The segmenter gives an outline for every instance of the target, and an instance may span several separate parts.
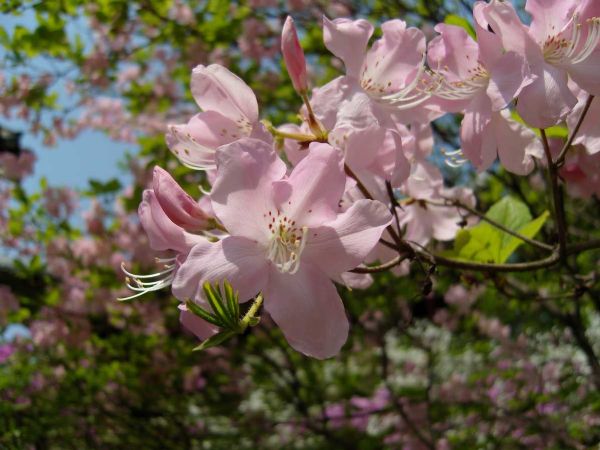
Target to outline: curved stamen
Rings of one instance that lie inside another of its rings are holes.
[[[577,64],[587,59],[597,47],[600,40],[600,17],[594,17],[586,20],[585,24],[579,22],[579,17],[576,13],[572,19],[572,30],[570,39],[557,35],[551,36],[544,42],[543,46],[544,56],[547,62],[554,64]],[[586,31],[587,35],[584,42],[582,38],[584,30],[583,25],[587,25]]]
[[[422,60],[412,81],[403,88],[395,92],[389,94],[384,92],[382,88],[378,88],[374,85],[372,85],[370,80],[361,80],[361,85],[365,91],[372,98],[378,102],[395,108],[401,110],[409,109],[419,105],[431,97],[431,93],[418,88],[419,83],[423,83],[423,75],[426,70],[425,62],[426,60],[426,54],[423,54]]]
[[[433,91],[434,95],[447,100],[459,100],[468,99],[474,96],[477,92],[486,87],[489,81],[489,75],[486,70],[479,66],[470,78],[464,80],[449,82],[443,75],[438,72],[434,74],[437,80],[437,84]]]
[[[450,151],[442,150],[442,154],[447,157],[444,162],[448,166],[452,168],[457,168],[462,166],[469,161],[465,158],[462,149],[456,149],[458,150]]]
[[[117,298],[118,301],[126,301],[134,299],[148,293],[162,289],[171,285],[174,279],[176,266],[175,262],[175,258],[161,259],[157,258],[157,262],[170,262],[173,264],[165,264],[165,270],[160,271],[155,273],[142,275],[134,274],[126,269],[124,263],[121,264],[122,271],[127,275],[126,280],[126,285],[128,288],[137,293],[130,296]]]

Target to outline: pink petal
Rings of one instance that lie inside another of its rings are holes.
[[[346,90],[346,94],[341,102],[337,107],[337,113],[335,126],[358,129],[363,129],[380,125],[374,112],[374,105],[371,98],[356,85]]]
[[[451,82],[469,79],[472,77],[472,71],[478,67],[479,49],[478,45],[463,28],[456,26],[444,24],[437,24],[434,29],[441,35],[434,38],[429,44],[427,53],[429,66],[437,72],[443,74],[446,79]]]
[[[374,161],[377,155],[377,151],[382,147],[385,136],[386,130],[378,125],[374,125],[363,129],[354,129],[351,127],[336,128],[329,136],[329,141],[332,145],[345,151],[345,162],[351,169],[355,170],[369,167]]]
[[[461,223],[464,219],[461,211],[455,208],[439,207],[427,207],[428,219],[432,225],[432,235],[436,240],[445,241],[454,239],[457,233],[461,228]],[[457,187],[444,190],[443,194],[445,198],[456,199],[462,203],[474,207],[475,205],[475,199],[470,189]]]
[[[311,105],[316,115],[317,119],[321,121],[325,128],[331,130],[336,126],[337,116],[342,102],[352,94],[352,84],[348,77],[342,76],[333,80],[321,87],[312,89]],[[306,118],[306,112],[303,106],[304,115]]]
[[[578,134],[574,142],[576,144],[580,144],[585,146],[587,153],[591,155],[600,152],[600,130],[597,125],[600,121],[600,101],[595,98],[581,126]],[[569,130],[574,130],[587,100],[587,94],[581,90],[578,96],[579,98],[576,106],[567,118],[567,123]]]
[[[203,170],[214,169],[216,165],[215,157],[216,149],[220,146],[232,142],[245,135],[246,130],[230,119],[214,111],[207,111],[193,116],[187,124],[175,125],[169,125],[166,140],[169,148],[183,164],[191,168]]]
[[[283,27],[281,39],[281,48],[284,60],[295,90],[301,93],[307,91],[308,87],[305,56],[299,41],[292,16],[288,16]]]
[[[411,166],[405,155],[400,135],[396,131],[388,130],[381,150],[377,153],[376,166],[380,169],[380,173],[386,180],[390,181],[393,187],[399,187],[410,175]]]
[[[242,237],[230,236],[214,243],[206,241],[195,246],[190,252],[184,263],[180,267],[176,273],[172,286],[173,295],[181,301],[192,299],[196,300],[202,298],[202,284],[206,281],[213,283],[228,280],[238,293],[240,302],[247,301],[259,293],[263,288],[267,280],[268,272],[267,267],[266,250],[255,242]]]
[[[213,209],[230,234],[247,237],[262,242],[269,239],[270,232],[264,215],[275,208],[272,198],[272,182],[283,178],[286,172],[286,167],[271,146],[262,141],[245,138],[220,148],[217,154],[218,172],[211,194]]]
[[[583,61],[574,65],[570,65],[567,69],[571,77],[582,89],[591,94],[596,96],[600,96],[600,78],[598,75],[600,72],[600,48],[597,48],[590,56]]]
[[[192,333],[197,337],[202,340],[206,340],[213,335],[218,331],[217,327],[205,321],[199,317],[188,311],[185,307],[185,305],[180,305],[180,322],[188,331]]]
[[[334,285],[328,277],[319,270],[307,264],[302,264],[296,274],[283,274],[273,268],[270,274],[269,281],[264,292],[265,308],[281,329],[289,344],[295,349],[309,356],[321,359],[329,358],[337,354],[347,339],[349,326],[341,299]]]
[[[542,51],[538,43],[530,35],[527,28],[521,21],[513,6],[508,2],[494,1],[490,3],[477,2],[474,7],[474,16],[480,54],[480,58],[486,67],[492,67],[498,58],[507,52],[512,51],[527,58],[530,65],[538,64],[543,61]]]
[[[387,207],[381,202],[363,199],[355,202],[347,211],[338,215],[336,219],[321,226],[310,230],[305,249],[302,257],[319,267],[331,277],[337,276],[341,273],[353,269],[363,262],[369,253],[378,242],[384,229],[391,223],[392,217]]]
[[[345,286],[350,289],[366,289],[372,285],[373,281],[373,277],[368,274],[361,274],[349,272],[343,272],[339,277],[339,279],[334,280]]]
[[[297,164],[286,182],[289,186],[289,196],[281,197],[279,208],[284,211],[288,217],[296,221],[299,226],[314,227],[334,218],[339,208],[338,204],[344,192],[346,176],[344,172],[341,153],[327,144],[314,143],[309,146],[309,154]]]
[[[357,78],[365,56],[367,44],[374,30],[372,25],[368,21],[361,19],[354,21],[347,19],[336,19],[332,21],[323,16],[323,37],[325,45],[332,53],[343,61],[346,67],[346,75]]]
[[[530,26],[530,34],[539,42],[544,42],[548,37],[557,35],[567,25],[571,18],[579,0],[527,0],[525,8],[532,18]]]
[[[461,146],[464,156],[469,159],[479,172],[487,169],[492,164],[496,157],[496,149],[495,138],[493,134],[493,129],[489,127],[491,120],[491,103],[489,98],[485,93],[481,93],[473,99],[473,100],[466,111],[461,124]]]
[[[256,98],[252,90],[244,81],[224,67],[217,64],[207,66],[199,65],[194,68],[192,73],[191,88],[194,98],[199,106],[205,111],[215,111],[248,129],[249,135],[253,124],[258,121],[258,106]]]
[[[284,150],[288,161],[294,166],[298,164],[304,157],[308,155],[308,147],[306,144],[302,144],[298,141],[293,139],[284,139]],[[285,124],[278,127],[278,130],[288,133],[297,134],[310,134],[310,130],[305,129],[295,124]]]
[[[158,251],[167,250],[174,250],[181,253],[187,254],[193,246],[206,241],[204,237],[192,234],[187,232],[177,225],[166,215],[152,190],[145,190],[143,196],[143,200],[139,206],[138,213],[141,223],[148,236],[151,248]]]
[[[493,119],[496,135],[496,140],[498,147],[498,155],[503,166],[509,171],[518,175],[525,175],[531,172],[535,166],[532,158],[542,158],[543,154],[542,144],[536,135],[529,129],[509,118],[509,113],[504,111],[504,114],[495,114]]]
[[[524,87],[532,83],[533,79],[530,75],[526,58],[522,55],[512,51],[504,54],[493,62],[493,63],[488,69],[490,73],[490,80],[486,91],[492,102],[492,106],[493,110],[498,111],[507,107],[520,93]]]
[[[376,95],[389,94],[399,91],[411,83],[417,76],[426,49],[425,36],[421,31],[413,27],[407,28],[406,23],[400,20],[387,21],[382,25],[383,37],[375,42],[368,52],[360,74],[362,87],[368,92]]]
[[[153,190],[160,205],[165,213],[173,223],[189,231],[198,231],[206,228],[208,217],[195,200],[181,188],[168,172],[156,165],[153,174]]]
[[[518,99],[517,110],[525,122],[530,126],[537,128],[547,128],[555,125],[565,118],[578,101],[568,87],[568,78],[565,70],[544,63],[541,72],[536,74],[540,77],[531,84],[523,89]]]

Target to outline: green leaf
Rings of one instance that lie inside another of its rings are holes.
[[[528,238],[532,238],[538,234],[549,217],[549,211],[544,211],[539,217],[529,222],[517,230],[518,233],[523,236]],[[506,242],[504,247],[501,251],[500,258],[502,262],[506,261],[510,256],[524,241],[513,236],[510,236],[510,239]],[[504,235],[509,236],[505,232]]]
[[[223,328],[227,327],[227,324],[223,322],[220,318],[210,313],[191,301],[187,301],[186,304],[187,309],[191,311],[194,314],[206,321],[219,327]]]
[[[91,179],[88,181],[89,185],[89,188],[86,192],[87,195],[92,196],[115,193],[122,189],[122,184],[118,179],[114,178],[104,182],[95,179]]]
[[[261,318],[256,316],[254,316],[249,318],[248,325],[251,327],[257,326],[260,322]]]
[[[238,296],[234,291],[230,283],[226,280],[224,280],[223,285],[223,292],[226,298],[226,305],[231,315],[239,322],[239,314],[240,316]]]
[[[563,139],[567,139],[569,135],[569,131],[567,127],[563,125],[558,125],[545,129],[546,135],[549,138]],[[530,127],[518,113],[515,109],[511,113],[511,118],[517,122],[527,127],[532,131],[540,138],[541,135],[539,128]]]
[[[461,16],[455,14],[451,14],[445,17],[444,23],[451,25],[457,26],[462,28],[476,41],[476,35],[475,31],[473,27],[467,19]]]
[[[209,348],[214,347],[219,345],[236,334],[235,331],[227,330],[216,334],[205,340],[199,345],[192,350],[195,351],[201,351]]]
[[[222,320],[227,325],[223,328],[236,328],[239,320],[237,317],[233,317],[225,305],[221,296],[218,290],[218,283],[216,288],[212,286],[209,282],[205,282],[202,287],[207,300],[211,307],[215,316]]]
[[[483,221],[470,229],[461,230],[455,238],[454,249],[448,255],[472,261],[495,263],[504,263],[517,249],[524,241],[501,230],[487,222]],[[533,221],[526,205],[510,197],[505,197],[491,207],[487,213],[486,217],[527,238],[533,238],[541,229],[550,215],[547,211]]]

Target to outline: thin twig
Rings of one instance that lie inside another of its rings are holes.
[[[541,137],[547,162],[553,201],[554,216],[556,224],[559,243],[559,251],[560,259],[564,261],[566,255],[567,233],[567,228],[562,193],[559,184],[557,169],[553,162],[549,144],[546,133],[544,129],[540,129]]]
[[[386,271],[398,265],[408,258],[407,256],[400,256],[400,255],[388,262],[380,265],[374,266],[359,266],[349,272],[362,274],[366,274],[382,272]]]
[[[451,268],[487,272],[528,272],[551,267],[560,262],[560,255],[557,250],[550,256],[546,258],[529,262],[500,264],[488,263],[482,263],[445,257],[429,253],[425,251],[416,251],[432,264]],[[593,240],[568,246],[565,253],[567,256],[590,250],[595,250],[600,249],[600,239]]]
[[[554,247],[548,244],[526,237],[515,231],[510,229],[488,217],[483,213],[469,206],[464,204],[457,200],[446,200],[450,203],[437,203],[432,201],[426,200],[426,203],[439,207],[457,207],[463,209],[485,221],[496,228],[521,240],[535,247],[548,251],[553,251]]]
[[[595,96],[590,94],[587,99],[583,110],[580,116],[576,125],[571,134],[571,135],[561,150],[560,154],[554,163],[556,168],[559,168],[563,166],[565,161],[566,155],[573,143],[588,112]]]

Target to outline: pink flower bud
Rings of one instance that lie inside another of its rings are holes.
[[[286,66],[295,90],[299,93],[305,93],[308,89],[305,55],[299,42],[294,22],[291,16],[288,16],[283,27],[282,34],[281,48]]]
[[[207,216],[196,201],[183,190],[171,176],[170,174],[160,167],[156,166],[154,169],[153,180],[153,189],[157,199],[164,212],[173,223],[189,231],[197,231],[206,228]]]

